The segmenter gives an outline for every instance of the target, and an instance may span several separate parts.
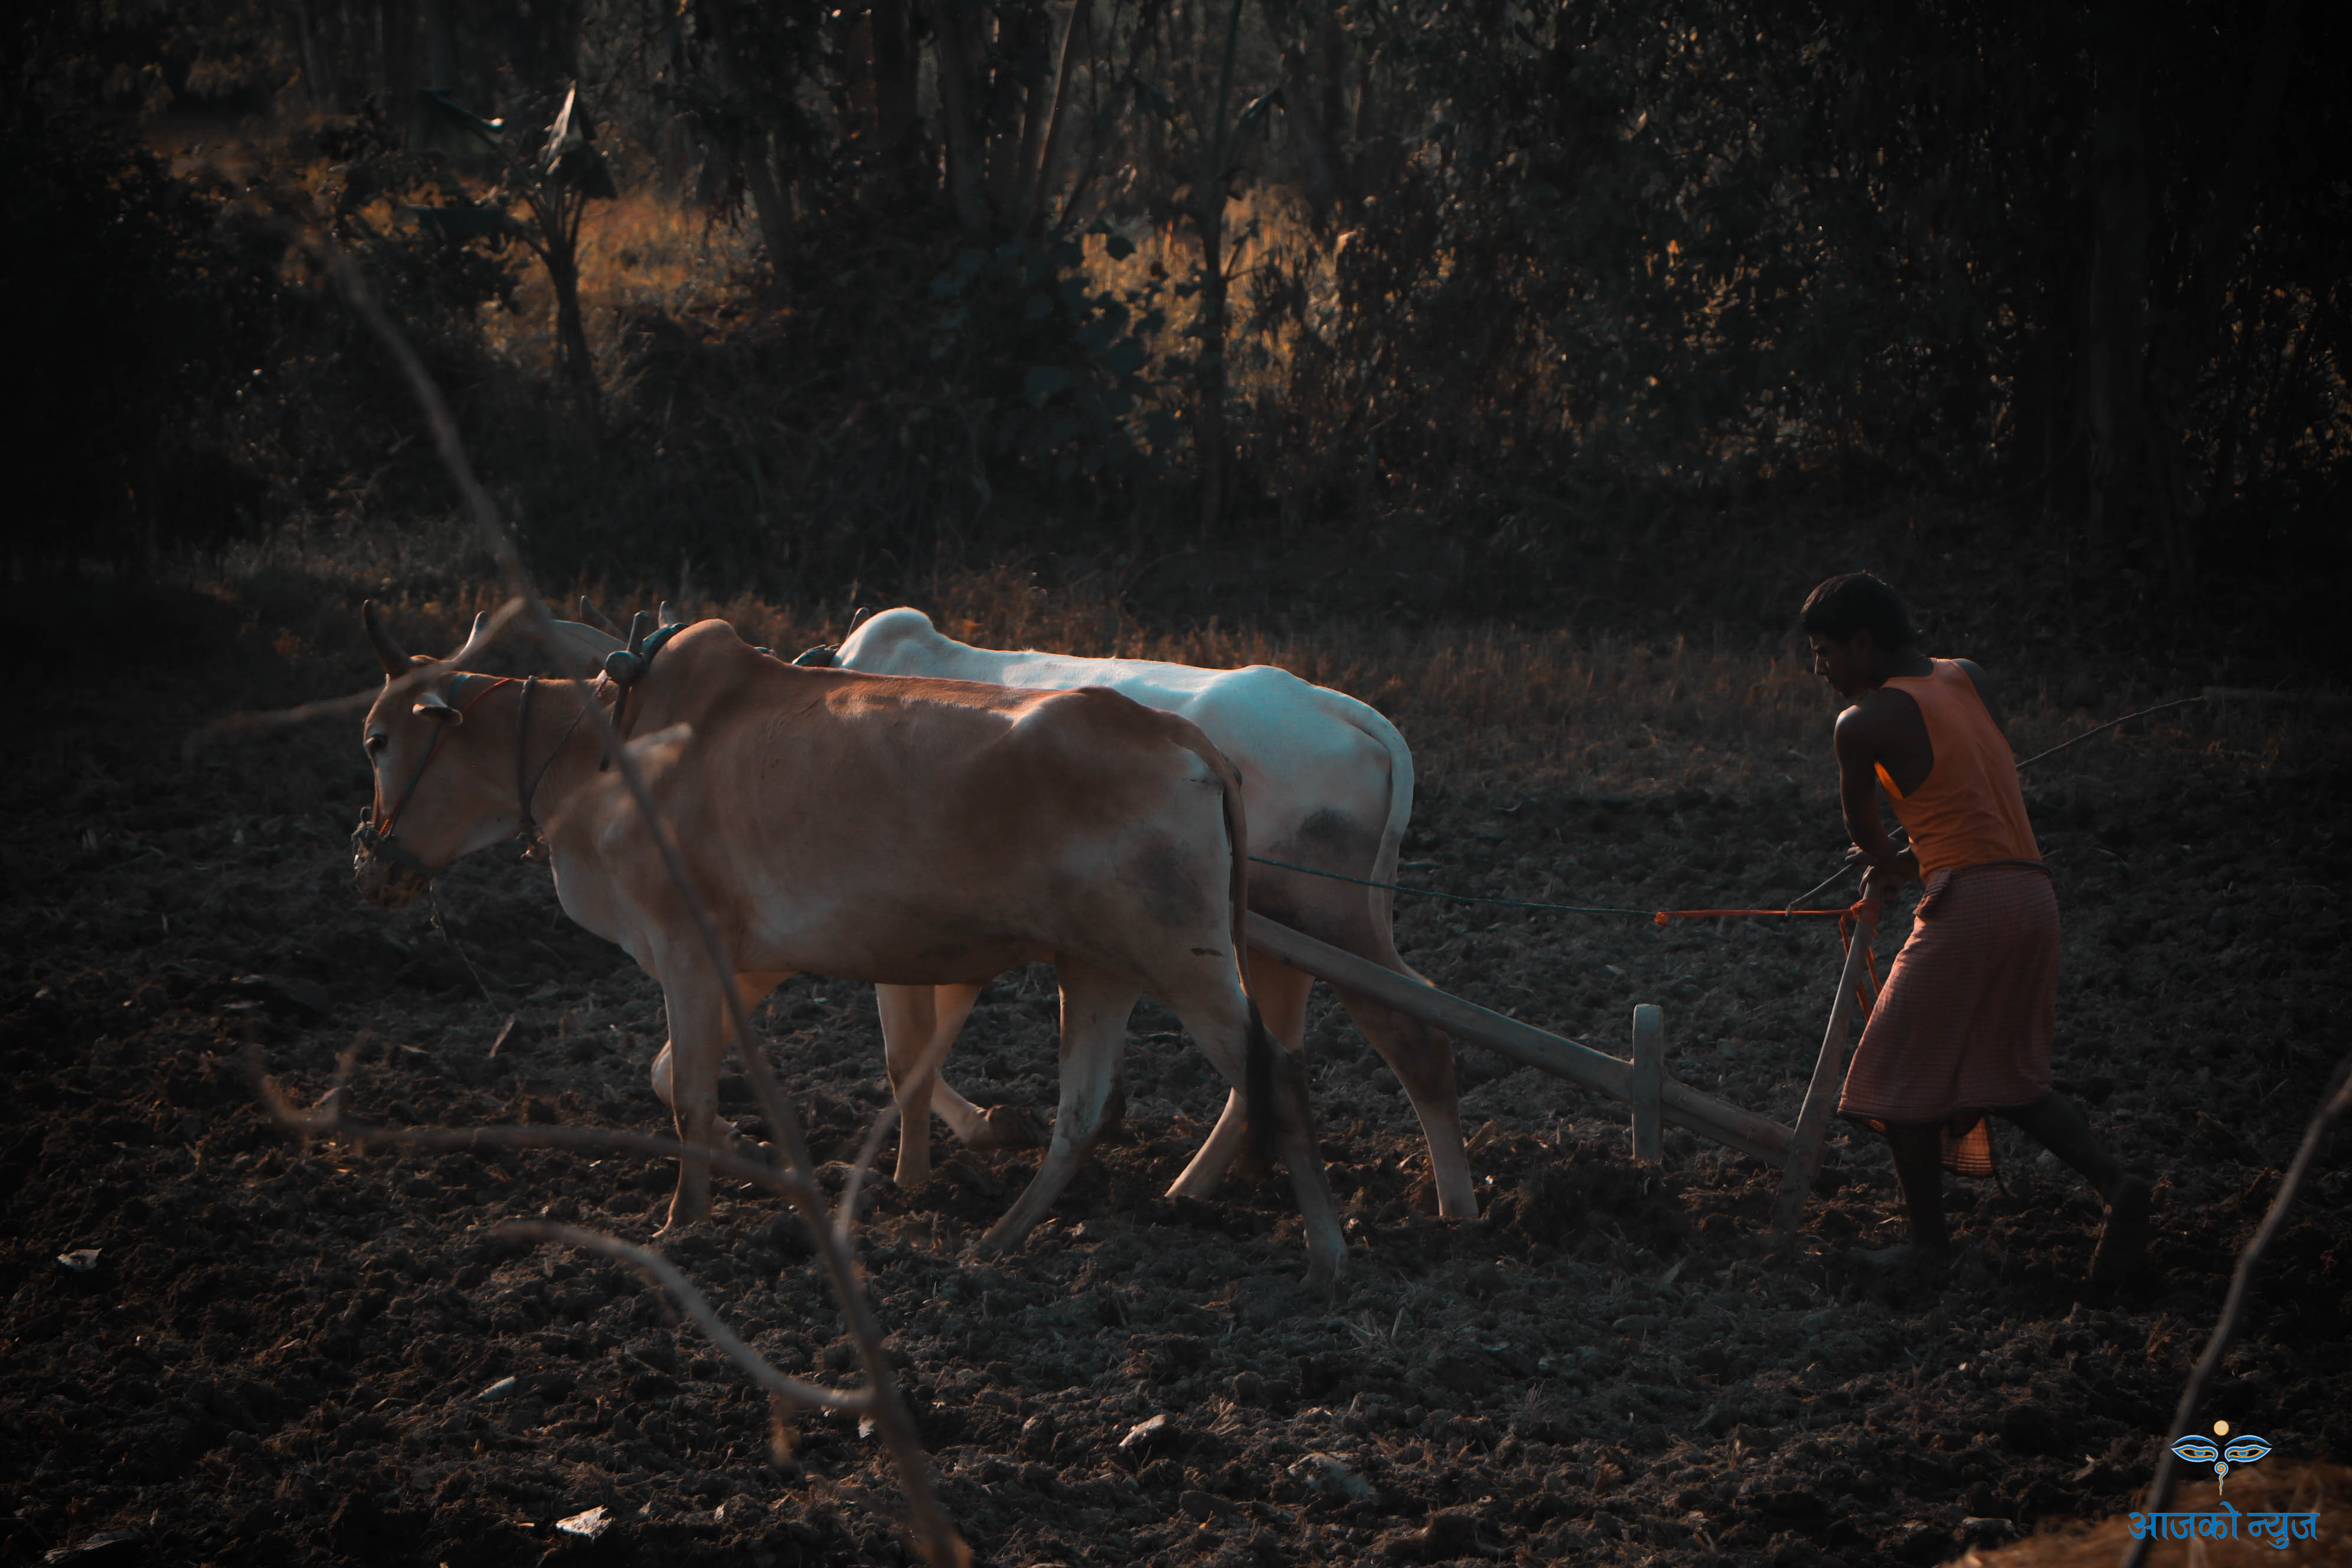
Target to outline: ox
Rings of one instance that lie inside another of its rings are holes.
[[[1412,757],[1397,729],[1369,705],[1267,665],[1218,671],[1160,662],[980,649],[941,635],[922,611],[898,607],[863,621],[834,656],[841,667],[872,673],[982,682],[1024,689],[1109,689],[1146,706],[1190,719],[1234,764],[1240,776],[1255,847],[1267,858],[1335,872],[1354,883],[1261,865],[1252,869],[1249,904],[1263,915],[1417,980],[1392,943],[1391,893],[1360,882],[1392,883],[1414,791]],[[1403,1085],[1423,1126],[1441,1215],[1467,1219],[1477,1212],[1461,1128],[1451,1046],[1442,1034],[1364,995],[1340,988],[1339,1000]],[[923,989],[887,985],[877,988],[891,1079],[901,1087],[932,1045],[959,1032],[982,989],[977,983]],[[1294,1056],[1302,1053],[1310,976],[1260,952],[1251,963],[1255,994],[1275,1037]],[[1241,1148],[1244,1108],[1235,1092],[1208,1141],[1171,1189],[1171,1195],[1206,1195]],[[976,1145],[1001,1140],[1004,1130],[944,1081],[937,1083],[937,1109],[959,1139]],[[928,1175],[929,1150],[920,1107],[930,1087],[916,1084],[900,1144],[898,1180],[914,1184]]]
[[[1310,1284],[1328,1292],[1344,1261],[1344,1244],[1314,1139],[1303,1064],[1270,1039],[1250,994],[1242,928],[1249,882],[1243,802],[1230,765],[1192,723],[1104,690],[1018,691],[1000,686],[796,668],[762,655],[717,620],[680,629],[628,692],[633,748],[728,949],[729,974],[716,974],[649,832],[616,773],[600,769],[601,744],[575,689],[462,671],[481,634],[421,684],[394,692],[389,680],[429,663],[393,646],[369,608],[367,626],[389,679],[363,729],[376,784],[372,813],[355,835],[355,879],[363,896],[391,907],[413,900],[435,870],[466,853],[536,830],[544,839],[562,908],[579,924],[623,947],[662,987],[668,1015],[675,1126],[688,1148],[714,1146],[717,1073],[729,1032],[721,983],[737,984],[747,1006],[803,970],[905,989],[972,988],[1024,962],[1054,963],[1062,1003],[1060,1100],[1050,1144],[1034,1179],[981,1243],[989,1252],[1014,1246],[1043,1217],[1117,1110],[1128,1016],[1147,989],[1175,1012],[1277,1146],[1305,1217]],[[666,1229],[708,1215],[708,1161],[683,1157]]]

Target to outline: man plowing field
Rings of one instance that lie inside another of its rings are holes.
[[[1988,1111],[2011,1121],[2084,1176],[2108,1205],[2092,1274],[2095,1283],[2115,1284],[2137,1270],[2147,1247],[2150,1184],[2123,1167],[2097,1141],[2079,1109],[2052,1090],[2051,1057],[2060,944],[2056,900],[2031,826],[1988,676],[1970,660],[1930,658],[1919,649],[1904,601],[1878,577],[1858,572],[1830,579],[1812,591],[1801,612],[1819,675],[1852,703],[1835,722],[1843,818],[1867,869],[1864,896],[1883,899],[1916,877],[1926,881],[1911,935],[1896,958],[1849,1068],[1838,1112],[1886,1136],[1910,1221],[1910,1244],[1872,1257],[1884,1265],[1939,1261],[1949,1250],[1941,1194],[1941,1169],[1979,1175],[1992,1173]],[[1883,784],[1911,842],[1899,849],[1885,834],[1875,794]]]

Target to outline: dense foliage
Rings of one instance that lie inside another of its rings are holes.
[[[2021,513],[2080,559],[2208,608],[2229,592],[2318,592],[2344,562],[2352,190],[2337,166],[2348,115],[2329,77],[2352,23],[2339,8],[2182,1],[2015,8],[1950,0],[1884,6],[1811,1],[879,0],[827,12],[727,1],[309,6],[215,0],[208,7],[53,6],[13,42],[7,215],[11,300],[59,299],[17,329],[67,392],[10,437],[46,453],[38,517],[121,516],[120,527],[20,548],[20,559],[219,540],[236,519],[299,522],[368,505],[429,506],[399,447],[406,416],[306,270],[263,256],[306,223],[360,254],[452,376],[535,551],[559,569],[724,574],[784,592],[916,573],[942,559],[1134,556],[1140,539],[1230,551],[1312,537],[1437,539],[1451,579],[1491,605],[1539,610],[1591,554],[1665,513],[1942,497]],[[756,239],[751,268],[690,300],[619,304],[591,363],[593,282],[567,281],[539,230],[415,221],[415,211],[513,202],[518,171],[554,167],[546,113],[574,84],[629,196],[698,205]],[[173,178],[130,134],[195,117],[238,126],[270,151],[235,177]],[[544,261],[567,321],[545,363],[487,350],[475,323],[528,279],[526,246]],[[507,123],[498,159],[467,158],[432,133],[427,101]],[[236,413],[274,392],[274,423]],[[207,462],[236,481],[170,477]]]

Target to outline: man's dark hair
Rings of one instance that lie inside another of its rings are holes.
[[[1805,633],[1823,635],[1843,643],[1865,629],[1872,632],[1879,647],[1889,652],[1911,646],[1917,640],[1908,609],[1897,593],[1883,580],[1866,572],[1840,574],[1821,584],[1808,595],[1801,614],[1801,625]]]

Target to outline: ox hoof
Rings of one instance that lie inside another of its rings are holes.
[[[1022,1106],[1000,1105],[985,1110],[983,1127],[966,1142],[966,1147],[980,1150],[1044,1146],[1047,1140],[1046,1129],[1037,1117]]]
[[[1306,1289],[1327,1306],[1336,1303],[1340,1292],[1340,1268],[1337,1262],[1327,1259],[1311,1260],[1303,1283]]]
[[[674,1201],[663,1225],[655,1234],[655,1239],[670,1237],[710,1217],[710,1209],[709,1204],[688,1205]]]

